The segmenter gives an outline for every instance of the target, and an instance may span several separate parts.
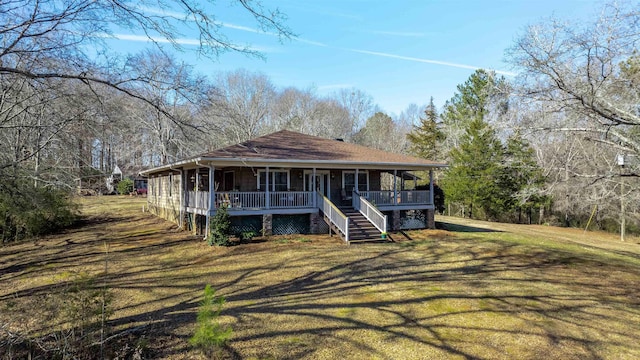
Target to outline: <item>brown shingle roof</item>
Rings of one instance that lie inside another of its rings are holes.
[[[390,163],[439,166],[443,166],[443,163],[384,151],[350,143],[303,134],[286,130],[276,132],[247,141],[243,143],[230,146],[199,155],[201,158],[218,159],[243,159],[247,161],[258,160],[311,161],[326,161],[350,163]]]

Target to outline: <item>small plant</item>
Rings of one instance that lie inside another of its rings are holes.
[[[216,213],[211,219],[209,237],[208,235],[207,241],[210,246],[216,245],[217,246],[230,246],[231,224],[230,217],[227,210],[227,206],[224,205],[217,209]]]
[[[189,340],[191,345],[201,350],[210,357],[218,353],[223,345],[224,346],[232,335],[232,329],[229,327],[223,327],[219,324],[218,319],[225,301],[223,296],[215,297],[215,291],[208,283],[204,290],[204,297],[200,305],[197,317],[197,328],[194,335]]]
[[[253,231],[244,231],[246,232],[241,232],[238,236],[240,240],[241,243],[249,243],[252,239],[253,237],[257,235],[257,233]]]
[[[130,179],[126,178],[122,180],[117,184],[117,190],[118,194],[123,195],[129,194],[133,192],[134,186],[134,181]]]

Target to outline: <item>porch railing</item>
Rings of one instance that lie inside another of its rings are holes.
[[[270,192],[270,208],[304,208],[313,207],[313,192],[301,191],[289,191],[285,192]]]
[[[269,192],[269,202],[267,203],[267,192],[244,192],[232,191],[230,192],[215,192],[215,198],[214,209],[223,205],[228,206],[229,210],[251,210],[274,209],[303,208],[313,208],[313,200],[314,192],[301,191]],[[190,208],[208,209],[209,205],[209,191],[187,191],[185,202]]]
[[[398,191],[395,193],[391,190],[387,190],[383,191],[361,191],[360,196],[365,198],[371,203],[377,206],[386,205],[400,205],[423,204],[430,204],[430,195],[428,190],[408,190]]]
[[[343,213],[327,198],[319,192],[317,194],[317,205],[319,209],[323,211],[324,215],[329,219],[330,223],[335,225],[336,228],[340,230],[343,234],[345,242],[348,244],[350,243],[349,238],[349,218]]]
[[[208,209],[209,205],[209,191],[198,191],[192,190],[185,192],[185,202],[186,206],[191,208]]]
[[[358,193],[354,190],[352,200],[352,206],[361,213],[382,233],[387,233],[387,216],[383,214],[368,201],[363,197],[361,197]]]

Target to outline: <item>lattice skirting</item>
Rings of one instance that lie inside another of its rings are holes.
[[[321,234],[328,234],[330,226],[323,220],[321,218],[318,224],[318,233]]]
[[[257,234],[262,234],[262,216],[260,215],[258,216],[241,216],[231,217],[231,230],[233,234],[239,234],[249,232],[254,232]]]
[[[308,214],[303,214],[299,215],[274,215],[272,222],[272,231],[274,235],[295,234],[308,234],[310,231],[310,219]]]

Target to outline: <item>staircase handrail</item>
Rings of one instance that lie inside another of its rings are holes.
[[[334,224],[344,235],[344,239],[347,244],[349,244],[349,218],[339,209],[325,196],[321,193],[317,191],[317,205],[319,210],[322,210],[332,224]]]
[[[382,234],[386,234],[388,221],[386,215],[385,215],[365,198],[360,196],[358,192],[355,189],[353,192],[352,203],[353,207],[358,211],[363,214],[364,217],[379,230]]]

